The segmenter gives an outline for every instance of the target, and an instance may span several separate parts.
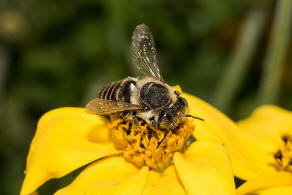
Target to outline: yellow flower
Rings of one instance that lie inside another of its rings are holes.
[[[257,154],[257,160],[262,169],[261,173],[255,177],[249,178],[247,182],[238,189],[239,194],[253,193],[268,194],[275,194],[288,195],[292,194],[292,112],[283,109],[272,105],[267,105],[256,109],[250,117],[238,123],[240,130],[248,135],[245,144],[247,148],[248,148]]]
[[[70,185],[56,192],[57,195],[82,194],[220,194],[236,194],[231,165],[225,149],[221,144],[205,141],[196,141],[185,149],[187,137],[194,128],[193,123],[197,124],[202,123],[197,121],[187,122],[179,128],[179,132],[171,134],[157,150],[151,144],[161,138],[164,134],[159,134],[158,130],[152,129],[157,135],[150,140],[143,135],[143,127],[150,127],[142,123],[140,130],[134,129],[132,134],[128,132],[130,122],[113,119],[113,123],[100,116],[85,113],[83,108],[60,108],[51,111],[42,116],[38,123],[36,133],[31,144],[26,166],[25,177],[21,191],[21,195],[25,195],[35,192],[43,184],[50,179],[62,177],[80,167],[89,164]],[[141,140],[139,144],[127,145],[129,139]],[[208,116],[209,109],[201,110],[202,116]],[[194,110],[201,105],[191,104],[190,109]],[[226,123],[225,127],[229,128],[230,124]],[[189,98],[193,97],[183,94]],[[205,123],[210,123],[206,119]]]
[[[251,193],[262,194],[292,194],[292,113],[290,112],[275,106],[267,105],[259,108],[248,118],[238,123],[239,130],[235,129],[232,131],[222,127],[221,132],[215,131],[210,131],[211,128],[197,127],[196,132],[194,132],[196,138],[200,140],[212,140],[220,143],[224,143],[231,157],[233,169],[236,176],[248,181],[236,190],[238,194],[247,194]],[[214,120],[221,119],[214,113]],[[223,122],[226,118],[221,118]],[[208,131],[203,133],[202,130]]]

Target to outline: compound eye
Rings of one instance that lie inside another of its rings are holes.
[[[177,103],[184,106],[188,106],[188,103],[186,99],[182,97],[179,97]]]
[[[180,95],[179,91],[175,90],[174,92],[178,97]]]

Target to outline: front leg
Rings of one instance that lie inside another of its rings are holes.
[[[170,126],[170,127],[166,133],[164,135],[163,139],[160,141],[159,141],[157,146],[156,149],[160,148],[159,147],[167,137],[174,127],[174,123],[173,122]]]

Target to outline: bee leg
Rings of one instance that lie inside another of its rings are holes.
[[[161,141],[157,143],[159,144],[157,145],[156,149],[158,149],[161,144],[165,139],[167,137],[171,130],[168,130]]]
[[[135,112],[133,112],[131,116],[134,124],[137,128],[139,126],[139,122]]]
[[[149,119],[152,125],[152,126],[157,127],[156,124],[155,119],[154,121],[154,117],[153,117]]]
[[[129,112],[125,111],[123,112],[121,112],[120,115],[120,119],[122,119],[126,118],[129,114]]]
[[[166,133],[163,138],[159,143],[158,141],[158,144],[156,148],[157,150],[159,147],[162,143],[167,137],[172,130],[173,126],[173,124],[172,124],[169,129]]]

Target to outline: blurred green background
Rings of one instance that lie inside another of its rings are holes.
[[[131,66],[129,47],[133,30],[137,24],[145,23],[150,27],[156,42],[161,70],[167,83],[171,85],[179,84],[183,90],[209,102],[224,112],[235,121],[247,117],[256,106],[265,103],[273,103],[292,110],[292,67],[290,30],[291,18],[291,10],[288,5],[290,0],[275,1],[261,0],[254,1],[242,0],[189,0],[185,1],[161,0],[136,1],[132,0],[65,0],[61,1],[51,0],[0,0],[0,174],[0,194],[18,194],[24,177],[25,161],[38,119],[42,114],[52,109],[65,106],[83,106],[96,95],[99,89],[106,84],[133,74]],[[61,184],[53,181],[41,188],[41,194],[52,194]],[[68,181],[75,174],[67,176]],[[279,2],[287,3],[281,6]]]

